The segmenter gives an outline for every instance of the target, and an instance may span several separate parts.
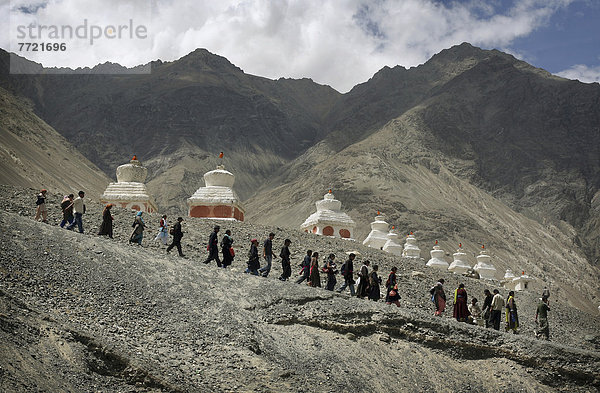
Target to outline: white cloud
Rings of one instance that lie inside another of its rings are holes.
[[[556,73],[556,75],[569,79],[578,80],[585,83],[591,83],[596,82],[600,83],[600,66],[590,67],[580,64],[579,65],[575,65],[566,70]]]
[[[286,77],[309,77],[320,83],[329,84],[341,91],[347,91],[355,84],[365,81],[385,65],[394,66],[398,64],[408,67],[418,65],[440,50],[465,41],[484,47],[508,48],[515,38],[525,36],[546,23],[559,8],[567,5],[573,0],[521,0],[509,9],[499,8],[502,3],[479,0],[464,2],[445,2],[429,0],[325,0],[320,2],[304,0],[154,0],[151,50],[136,42],[97,42],[92,50],[84,43],[73,43],[73,50],[63,57],[54,56],[42,62],[46,65],[92,66],[107,60],[131,66],[159,58],[166,61],[174,60],[200,47],[227,58],[246,72],[271,78]],[[79,24],[84,17],[105,23],[132,18],[146,21],[149,0],[46,0],[46,6],[33,14],[13,11],[13,22],[22,23],[39,16],[60,23]],[[10,37],[0,37],[0,46],[8,49],[13,30]],[[13,0],[12,4],[32,5],[43,1]],[[138,7],[125,7],[134,2]]]

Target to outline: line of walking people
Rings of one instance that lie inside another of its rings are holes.
[[[453,317],[460,322],[465,322],[499,330],[502,322],[502,315],[504,310],[505,331],[518,334],[519,320],[517,306],[515,299],[515,292],[510,290],[505,301],[498,289],[494,289],[492,294],[489,289],[484,289],[484,301],[482,307],[478,306],[478,301],[475,297],[468,304],[468,295],[463,283],[460,283],[454,292]],[[535,321],[537,325],[536,336],[549,340],[549,327],[546,313],[550,311],[549,302],[549,291],[545,289],[536,310]],[[439,279],[434,286],[430,289],[431,299],[435,307],[434,316],[441,316],[445,310],[447,299],[444,288],[445,279]]]

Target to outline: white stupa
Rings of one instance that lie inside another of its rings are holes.
[[[491,280],[495,279],[496,269],[491,263],[491,257],[486,253],[484,244],[482,246],[482,250],[477,257],[477,264],[473,268],[479,275],[481,279]]]
[[[446,270],[448,269],[449,265],[443,258],[444,256],[444,251],[438,245],[437,239],[433,248],[430,252],[431,258],[426,264],[426,266],[439,269]]]
[[[350,216],[341,210],[341,202],[335,199],[331,189],[324,195],[323,199],[316,202],[317,211],[308,217],[300,227],[303,231],[325,236],[329,236],[347,239],[353,239],[355,223]]]
[[[368,235],[363,242],[363,245],[373,248],[378,249],[382,249],[386,243],[388,239],[388,230],[389,226],[385,219],[385,214],[378,211],[376,216],[375,221],[370,224],[371,228],[371,231]]]
[[[420,258],[420,250],[416,243],[418,241],[415,237],[412,232],[406,237],[405,243],[402,255],[403,257],[412,258]]]
[[[244,221],[244,215],[245,211],[238,196],[232,188],[235,181],[235,176],[230,172],[224,169],[224,165],[218,165],[216,169],[208,172],[204,174],[205,186],[199,188],[187,201],[189,208],[188,213],[190,217],[195,217],[213,219],[220,219],[240,221]],[[221,152],[220,158],[223,157]]]
[[[528,284],[534,279],[528,275],[527,276],[523,270],[521,275],[514,278],[513,281],[514,286],[514,290],[519,291],[527,290],[528,288]]]
[[[116,174],[117,180],[116,184],[111,181],[99,200],[105,204],[110,203],[120,207],[146,212],[156,212],[157,208],[148,192],[144,183],[147,177],[148,169],[142,166],[135,155],[129,163],[117,167]]]
[[[514,274],[511,269],[507,269],[503,278],[500,283],[504,286],[505,289],[510,290],[515,290],[515,284],[516,284],[513,280],[516,278]]]
[[[394,225],[387,235],[387,240],[383,247],[383,250],[394,255],[401,256],[403,249],[402,245],[398,243],[398,239],[399,235],[396,233]]]
[[[471,266],[465,261],[466,255],[462,250],[462,243],[459,243],[459,247],[453,255],[453,261],[448,268],[448,270],[456,274],[463,274],[470,270]]]

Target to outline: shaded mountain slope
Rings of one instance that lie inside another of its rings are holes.
[[[321,199],[327,189],[333,188],[335,196],[342,201],[343,207],[357,222],[356,238],[362,240],[366,236],[376,211],[380,210],[387,214],[389,223],[396,226],[400,232],[415,231],[424,258],[437,238],[445,250],[451,253],[461,241],[470,255],[468,260],[472,266],[476,262],[474,256],[484,243],[493,254],[494,262],[500,279],[508,267],[517,272],[525,271],[539,279],[538,284],[551,283],[564,289],[566,300],[576,307],[595,313],[600,293],[594,284],[600,276],[599,268],[591,266],[576,245],[577,232],[566,223],[542,224],[527,217],[469,182],[477,173],[477,164],[472,160],[452,158],[428,147],[436,138],[424,120],[426,108],[416,108],[388,124],[370,137],[322,160],[313,166],[299,160],[289,171],[299,174],[294,178],[287,178],[284,185],[258,195],[248,202],[248,219],[272,225],[285,225],[297,228],[314,209],[314,201]]]
[[[44,188],[62,193],[71,192],[75,193],[83,188],[91,196],[98,197],[104,190],[109,181],[108,177],[78,151],[64,138],[32,112],[31,103],[24,99],[15,97],[9,92],[0,87],[0,184],[18,185],[23,187]]]
[[[224,58],[199,49],[174,62],[153,62],[151,75],[79,75],[75,72],[65,75],[8,75],[8,53],[1,52],[2,85],[31,99],[35,104],[36,112],[71,142],[86,156],[112,177],[117,166],[125,162],[135,153],[150,168],[150,179],[158,178],[151,186],[159,206],[184,208],[182,200],[190,195],[188,188],[176,190],[173,196],[160,185],[174,180],[167,171],[186,172],[194,184],[187,187],[195,190],[203,173],[214,167],[214,159],[219,151],[226,151],[233,168],[238,170],[237,190],[243,199],[249,197],[265,176],[301,153],[323,137],[325,130],[321,124],[328,109],[341,95],[330,87],[319,85],[309,80],[283,80],[275,81],[246,74]],[[192,158],[184,168],[179,162],[179,157]],[[247,157],[254,157],[253,164],[247,165]]]

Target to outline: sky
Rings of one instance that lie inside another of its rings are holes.
[[[423,63],[440,50],[465,42],[486,49],[499,49],[555,74],[588,83],[600,81],[600,0],[251,0],[0,0],[0,47],[47,66],[85,67],[109,61],[130,67],[158,59],[171,62],[198,48],[204,48],[227,59],[247,73],[272,78],[309,78],[343,92],[367,80],[382,67],[399,65],[409,68]],[[63,51],[56,44],[47,51],[26,51],[26,43],[65,44]],[[81,37],[67,37],[63,26],[80,27]],[[62,35],[49,35],[52,27],[63,30]],[[126,26],[117,37],[118,26]],[[42,25],[46,30],[35,30]]]

